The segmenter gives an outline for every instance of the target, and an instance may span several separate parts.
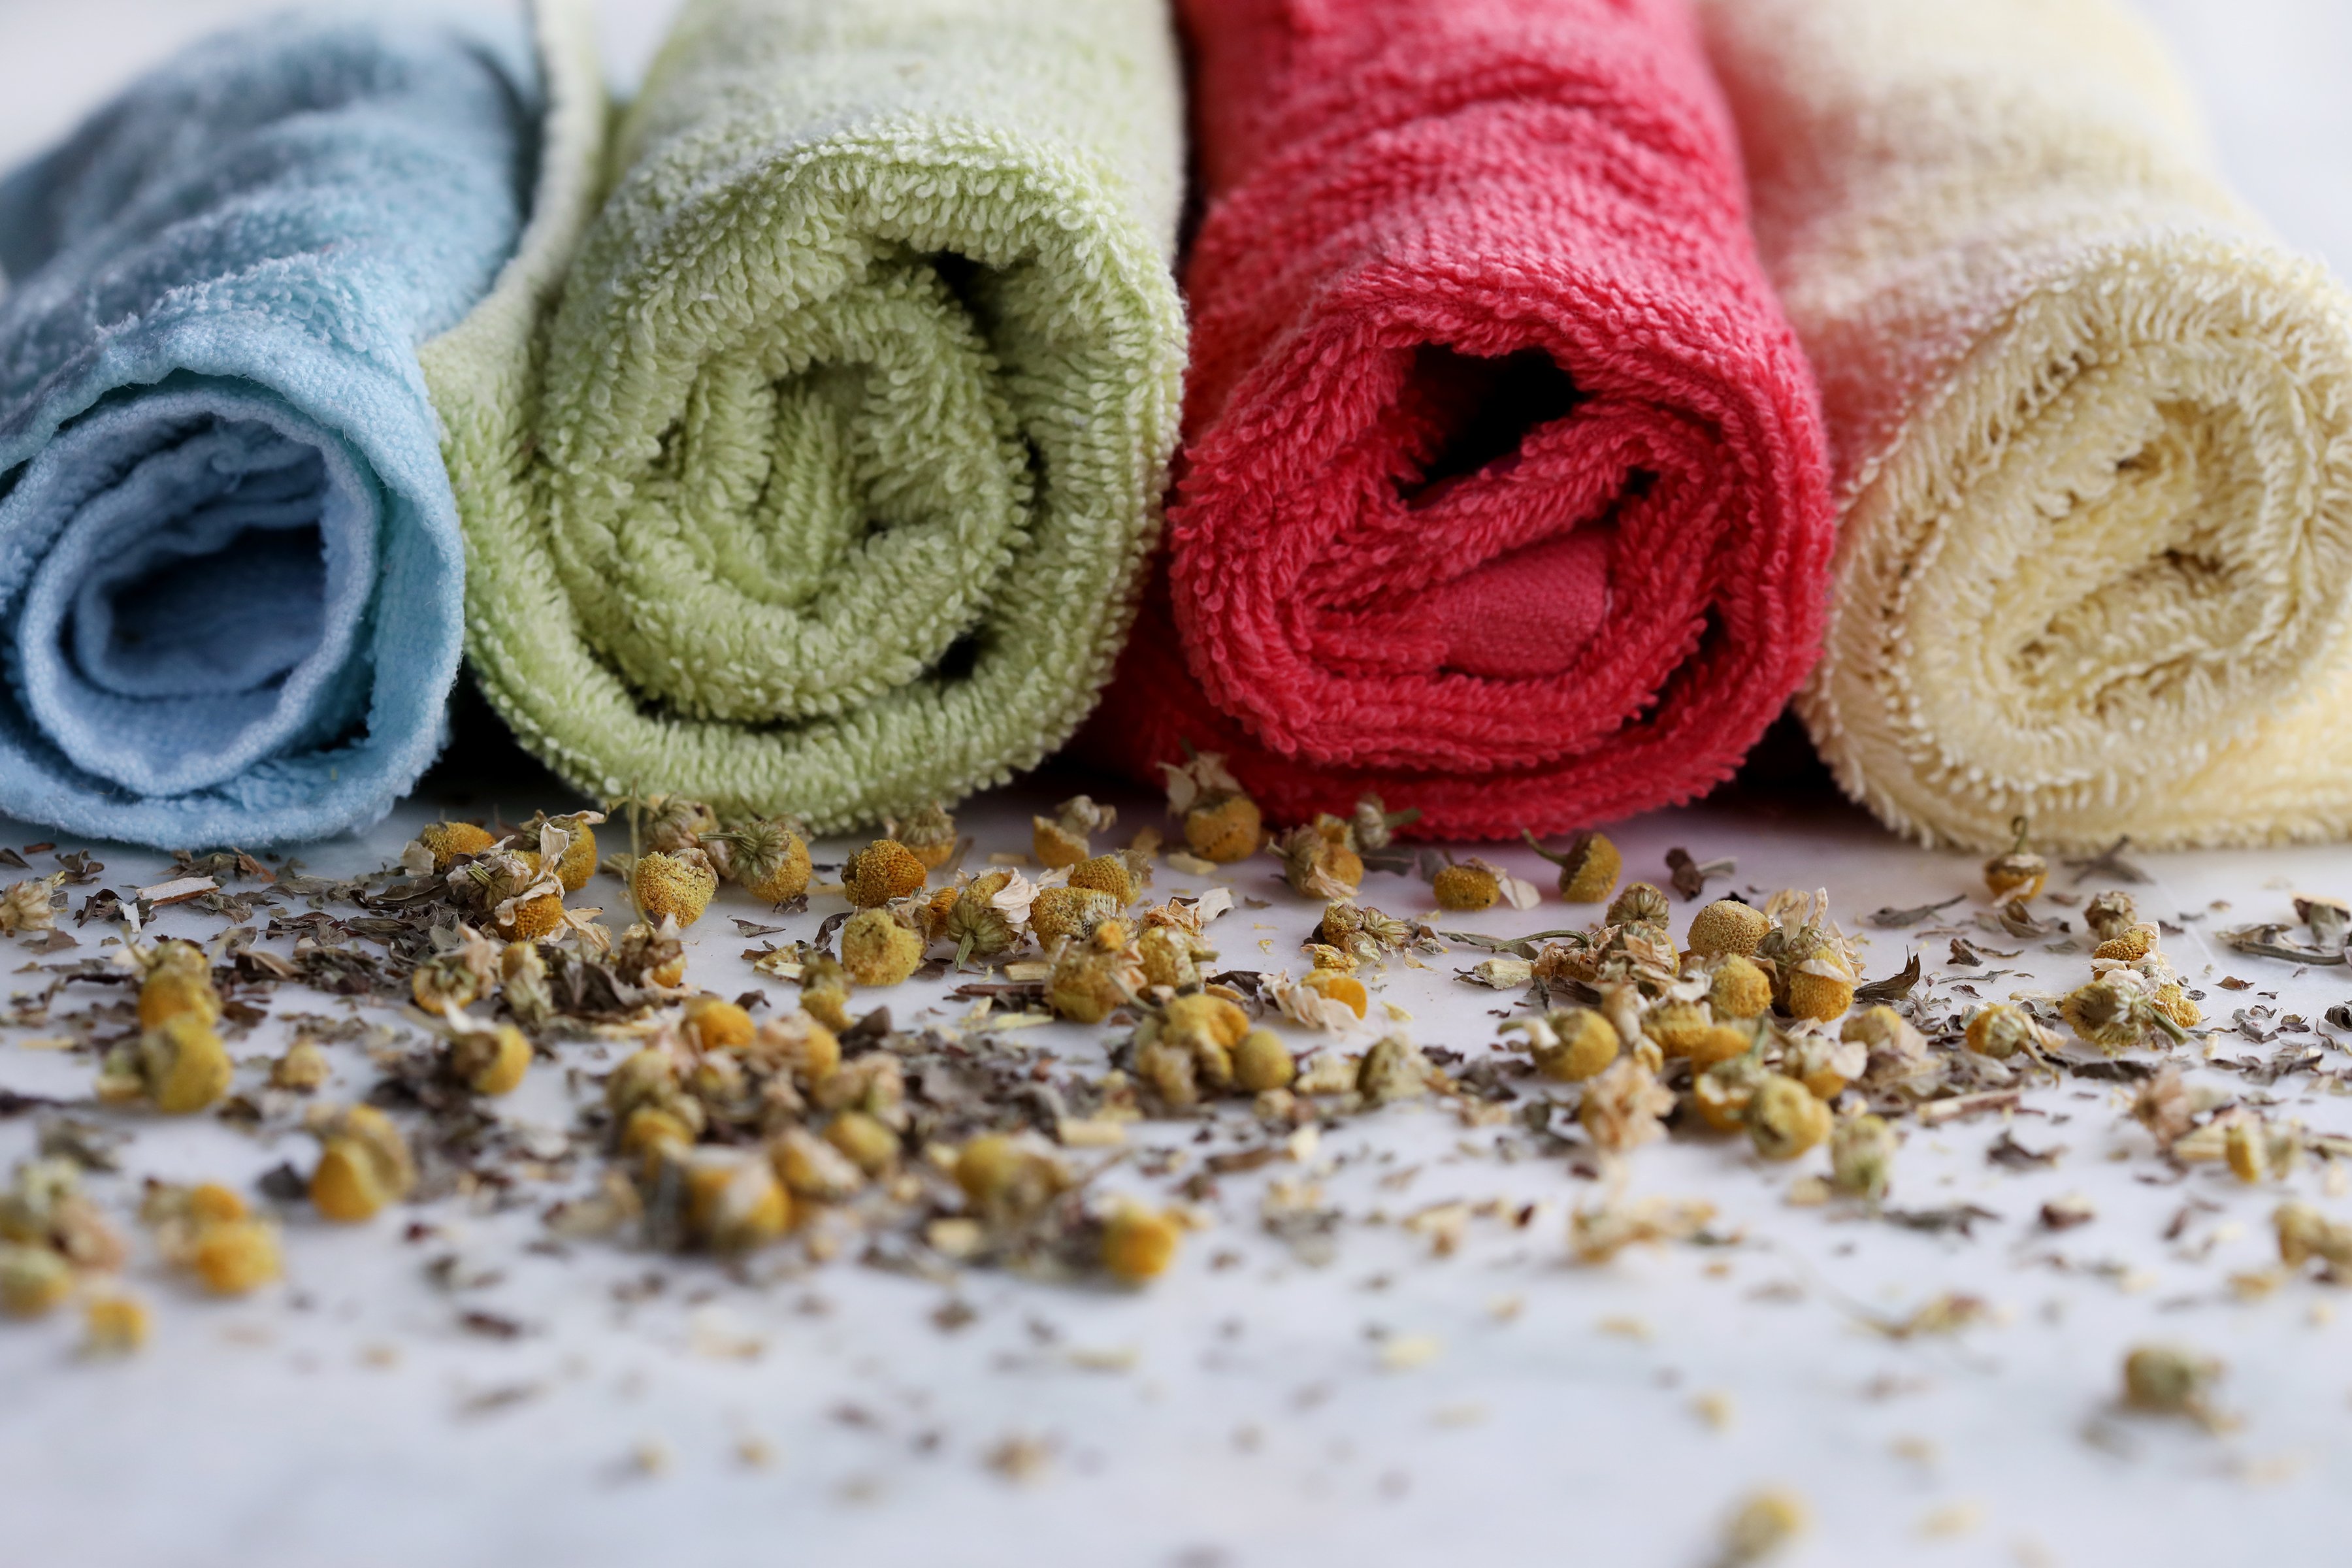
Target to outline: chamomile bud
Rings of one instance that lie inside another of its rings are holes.
[[[1827,1105],[1798,1080],[1775,1073],[1758,1085],[1748,1102],[1745,1121],[1758,1152],[1768,1160],[1791,1161],[1823,1142],[1831,1132],[1833,1118]]]
[[[1185,839],[1192,853],[1217,864],[1232,864],[1254,856],[1265,837],[1261,809],[1247,795],[1233,792],[1220,792],[1200,797],[1183,813],[1182,826]]]
[[[1772,923],[1763,911],[1738,900],[1727,899],[1714,901],[1699,910],[1691,922],[1687,937],[1688,948],[1705,958],[1720,958],[1729,954],[1752,959]]]
[[[1451,864],[1437,871],[1433,879],[1433,891],[1439,908],[1449,910],[1468,912],[1483,910],[1491,907],[1500,896],[1500,882],[1494,874],[1482,867],[1465,864]]]
[[[1522,833],[1529,846],[1559,868],[1559,889],[1562,901],[1574,904],[1601,903],[1610,899],[1623,867],[1619,848],[1604,835],[1593,832],[1577,835],[1564,853],[1546,850],[1531,833]]]
[[[1628,885],[1610,903],[1605,915],[1605,923],[1613,926],[1641,925],[1665,926],[1671,918],[1671,907],[1664,893],[1654,885],[1638,881]]]
[[[861,909],[840,931],[841,964],[849,978],[860,986],[877,987],[895,985],[908,979],[923,962],[924,943],[919,935],[887,909]]]
[[[446,874],[457,860],[484,853],[495,846],[497,839],[486,830],[473,824],[457,821],[446,821],[430,825],[419,833],[416,842],[430,854],[434,871]]]
[[[1996,900],[2031,900],[2041,893],[2048,879],[2048,861],[2029,847],[2030,819],[2021,816],[2011,822],[2014,842],[2011,849],[1985,861],[1983,868],[1985,882]]]
[[[1068,886],[1098,890],[1110,895],[1124,908],[1139,901],[1151,882],[1150,857],[1133,849],[1093,857],[1071,869]]]
[[[717,889],[718,879],[708,857],[700,848],[682,847],[674,851],[655,850],[639,858],[631,868],[630,880],[632,895],[649,921],[658,922],[667,918],[682,928],[693,925],[703,915]]]
[[[1142,1284],[1164,1273],[1174,1259],[1181,1236],[1177,1224],[1168,1215],[1128,1202],[1116,1208],[1103,1226],[1100,1255],[1104,1267],[1114,1278],[1127,1284]]]
[[[876,909],[921,889],[927,881],[929,869],[908,847],[893,839],[879,839],[856,853],[844,868],[844,890],[850,902],[859,910]]]

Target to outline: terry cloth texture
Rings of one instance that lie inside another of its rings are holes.
[[[485,293],[520,236],[536,139],[533,72],[454,32],[283,19],[197,47],[123,93],[59,149],[0,182],[0,258],[14,284],[0,308],[0,813],[82,834],[165,847],[318,837],[381,817],[436,754],[462,641],[459,529],[416,351]]]
[[[2347,689],[2347,582],[2352,582],[2352,329],[2340,286],[2281,247],[2222,187],[2186,91],[2151,38],[2108,0],[1717,0],[1705,22],[1750,164],[1760,248],[1822,379],[1843,519],[1828,652],[1799,707],[1843,786],[1892,825],[1929,842],[2003,847],[2019,814],[2044,846],[2226,844],[2343,836],[2352,828],[2352,689]]]
[[[1219,752],[1277,819],[1347,807],[1361,790],[1424,812],[1416,832],[1465,837],[1563,829],[1694,796],[1726,778],[1804,676],[1817,649],[1831,540],[1822,439],[1811,377],[1754,258],[1733,134],[1681,0],[1186,0],[1197,62],[1197,137],[1209,205],[1187,272],[1196,342],[1167,574],[1088,742],[1096,755],[1146,778],[1191,745]]]
[[[527,745],[582,788],[684,792],[729,811],[791,811],[826,831],[965,795],[1039,761],[1078,724],[1109,674],[1150,548],[1181,390],[1184,327],[1170,267],[1181,180],[1179,79],[1169,21],[1155,0],[693,0],[616,133],[610,195],[533,232],[490,308],[427,358],[469,549],[469,653],[484,690]],[[593,83],[582,84],[578,128],[592,131]]]

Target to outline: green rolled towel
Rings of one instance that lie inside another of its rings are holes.
[[[1184,319],[1170,270],[1181,184],[1181,83],[1165,6],[1145,0],[691,0],[610,142],[593,61],[552,62],[559,87],[534,226],[491,300],[425,356],[467,544],[467,650],[482,689],[528,746],[583,789],[680,791],[730,811],[792,812],[829,831],[968,794],[1038,762],[1078,725],[1111,670],[1156,534],[1184,365]]]

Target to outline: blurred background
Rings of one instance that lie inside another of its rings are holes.
[[[2340,78],[2340,62],[2352,56],[2352,4],[2346,0],[2123,0],[2167,36],[2202,96],[2232,184],[2293,243],[2325,258],[2341,276],[2352,278],[2352,99]],[[290,8],[277,0],[0,0],[0,165],[10,164],[63,133],[81,113],[179,45],[233,22]],[[637,79],[682,0],[598,0],[609,71],[623,87]],[[362,8],[373,15],[454,8],[478,13],[500,0],[376,0]]]

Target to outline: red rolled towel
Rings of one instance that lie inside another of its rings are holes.
[[[1692,797],[1727,778],[1807,672],[1819,645],[1832,538],[1822,433],[1812,379],[1753,255],[1735,137],[1681,0],[1179,0],[1196,51],[1195,121],[1207,208],[1186,272],[1195,323],[1182,475],[1171,504],[1167,563],[1087,744],[1093,757],[1150,780],[1189,744],[1218,752],[1277,821],[1342,811],[1366,790],[1423,814],[1415,832],[1456,837],[1558,831]]]

